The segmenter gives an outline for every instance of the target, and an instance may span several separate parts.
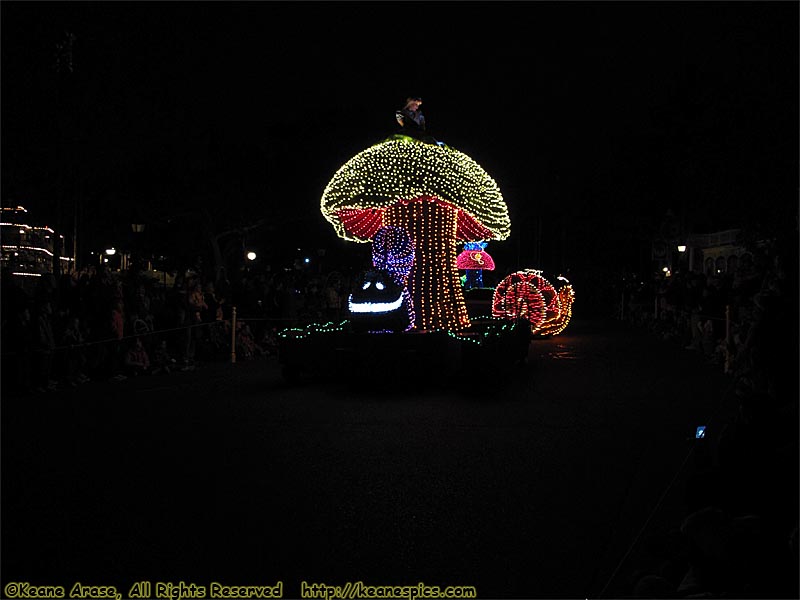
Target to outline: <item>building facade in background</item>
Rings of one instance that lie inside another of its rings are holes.
[[[8,268],[14,276],[28,278],[40,277],[44,274],[54,273],[54,250],[58,248],[62,272],[70,272],[74,264],[73,258],[64,257],[64,236],[58,234],[51,228],[46,225],[32,225],[30,216],[23,206],[1,207],[0,226],[0,263],[3,268]]]

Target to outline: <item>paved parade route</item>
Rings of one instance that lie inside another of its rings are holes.
[[[595,597],[625,583],[610,580],[644,525],[654,528],[682,511],[681,468],[691,446],[687,436],[694,424],[713,424],[714,415],[730,410],[723,401],[729,380],[697,355],[615,321],[575,321],[562,336],[532,341],[528,362],[502,377],[477,369],[471,376],[486,383],[480,393],[466,393],[464,385],[425,385],[399,381],[284,383],[274,358],[112,383],[88,383],[73,393],[3,399],[2,580],[69,586],[75,582],[117,586],[124,597],[136,581],[239,585],[283,585],[283,597],[299,597],[302,582],[331,584],[475,586],[480,597],[515,598]]]

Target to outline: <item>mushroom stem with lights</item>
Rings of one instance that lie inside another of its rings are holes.
[[[326,187],[321,199],[321,211],[341,238],[367,244],[383,226],[398,227],[405,230],[413,243],[415,259],[408,278],[408,287],[416,317],[414,328],[419,331],[455,331],[468,327],[470,323],[459,279],[456,257],[459,243],[470,241],[503,240],[511,234],[507,207],[496,183],[471,157],[444,145],[430,144],[402,135],[395,135],[362,151],[340,167]]]

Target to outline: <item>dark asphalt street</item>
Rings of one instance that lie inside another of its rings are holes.
[[[252,584],[283,582],[285,597],[299,597],[301,581],[342,585],[349,581],[380,585],[473,585],[481,598],[583,598],[627,592],[623,574],[634,565],[637,535],[674,522],[682,510],[682,466],[694,441],[686,439],[697,424],[707,424],[712,436],[715,422],[732,410],[724,399],[730,380],[695,354],[615,321],[574,321],[562,336],[531,342],[528,362],[480,395],[441,385],[410,391],[402,380],[351,385],[328,381],[285,384],[275,359],[211,365],[197,372],[143,377],[118,383],[90,383],[70,393],[4,399],[2,421],[2,582],[27,581],[39,585],[114,584],[125,594],[134,581]],[[491,383],[496,375],[476,369],[472,376]]]

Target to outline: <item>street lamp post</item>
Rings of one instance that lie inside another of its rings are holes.
[[[138,255],[140,255],[133,260],[141,260],[144,253],[144,245],[142,242],[142,235],[145,229],[145,224],[139,223],[132,223],[131,227],[134,234],[134,242],[133,247]],[[148,260],[148,270],[150,270],[150,265]],[[141,265],[140,261],[137,265]]]
[[[679,255],[679,262],[682,264],[686,263],[687,272],[691,272],[692,268],[692,255],[690,250],[687,258],[686,251],[687,253],[687,246],[684,244],[678,244],[677,248]]]
[[[100,261],[101,265],[105,263],[109,263],[111,257],[116,255],[117,251],[114,247],[110,247],[105,249],[103,253],[100,254]],[[111,268],[111,266],[108,267]]]

